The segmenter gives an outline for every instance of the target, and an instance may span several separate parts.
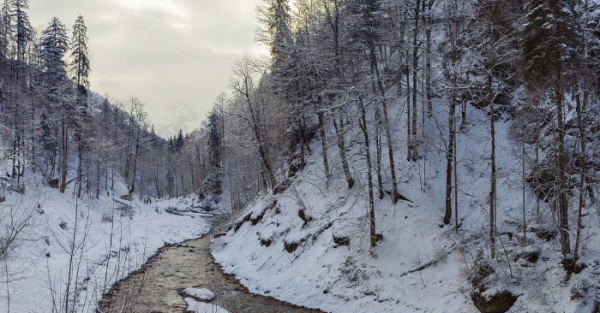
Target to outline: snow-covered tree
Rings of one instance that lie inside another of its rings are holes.
[[[29,17],[26,11],[29,9],[29,0],[10,0],[10,10],[12,26],[12,35],[13,33],[16,49],[16,57],[18,62],[18,66],[23,66],[22,62],[26,61],[27,46],[33,38],[33,30],[30,24]]]
[[[80,15],[77,19],[73,27],[73,32],[71,42],[71,56],[72,60],[69,71],[72,79],[77,84],[78,88],[89,88],[89,74],[91,71],[88,47],[87,46],[88,39],[87,32],[87,28],[84,22],[83,16]]]
[[[531,0],[527,6],[527,22],[523,30],[522,47],[522,56],[523,76],[528,87],[532,91],[543,97],[545,93],[550,93],[549,97],[554,105],[556,121],[556,148],[555,156],[556,186],[556,201],[558,209],[558,221],[561,243],[561,249],[565,259],[569,259],[571,252],[569,233],[568,209],[569,205],[566,176],[565,134],[564,119],[564,104],[567,90],[573,83],[574,70],[578,64],[577,53],[581,45],[574,9],[571,2],[566,0]]]
[[[39,56],[41,61],[42,83],[42,87],[45,91],[48,106],[47,111],[54,113],[53,123],[60,134],[59,139],[59,164],[61,180],[60,191],[64,192],[67,184],[69,143],[71,131],[74,121],[73,117],[75,112],[73,105],[68,97],[68,84],[66,62],[65,64],[64,57],[68,49],[69,42],[65,25],[57,18],[53,18],[46,28],[42,31]]]

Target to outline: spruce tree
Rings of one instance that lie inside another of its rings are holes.
[[[11,13],[10,2],[7,0],[5,0],[2,6],[0,13],[0,58],[6,59],[10,59],[9,48],[11,40]],[[4,65],[2,70],[5,70]]]
[[[23,64],[27,50],[27,46],[31,41],[33,37],[33,30],[31,26],[27,12],[25,11],[29,9],[29,0],[11,0],[10,5],[10,10],[12,26],[12,33],[14,37],[17,51],[18,73],[22,71]]]
[[[89,73],[91,72],[88,48],[87,45],[88,38],[87,33],[87,28],[84,22],[83,16],[80,15],[77,19],[73,27],[71,54],[72,60],[70,70],[71,79],[79,86],[89,88]]]
[[[57,18],[53,18],[46,28],[42,32],[39,57],[41,61],[42,83],[48,104],[46,109],[48,113],[53,112],[55,117],[57,128],[60,133],[59,146],[59,164],[61,180],[60,191],[64,193],[66,186],[66,182],[68,170],[68,143],[70,135],[70,128],[73,122],[73,108],[69,100],[65,96],[68,92],[68,82],[65,62],[64,57],[68,49],[69,42],[65,25]]]
[[[75,138],[78,148],[78,196],[82,196],[82,177],[83,155],[86,149],[85,141],[87,136],[86,131],[90,123],[90,117],[87,110],[87,88],[89,88],[90,61],[88,55],[87,40],[88,42],[87,31],[84,21],[83,16],[79,15],[73,27],[71,56],[72,60],[69,70],[70,77],[76,85],[76,112],[77,122],[75,125]]]
[[[567,0],[531,0],[527,7],[527,22],[523,30],[522,53],[522,60],[523,76],[527,86],[530,90],[539,94],[550,93],[556,112],[556,139],[555,164],[556,177],[555,184],[558,221],[562,254],[568,260],[571,252],[570,247],[568,213],[569,202],[567,193],[566,178],[565,137],[563,105],[565,93],[572,81],[574,71],[577,67],[577,50],[580,46],[576,21],[574,17],[573,7]]]
[[[208,145],[210,153],[209,154],[210,164],[212,168],[216,169],[220,169],[221,165],[221,159],[222,139],[223,135],[221,131],[222,118],[216,110],[212,110],[208,117]]]
[[[46,29],[43,30],[41,35],[40,52],[39,57],[41,61],[42,77],[45,83],[48,88],[55,88],[57,83],[64,80],[67,74],[64,58],[69,46],[69,40],[66,33],[66,27],[58,18],[54,17],[48,25]],[[54,91],[53,89],[49,91]]]

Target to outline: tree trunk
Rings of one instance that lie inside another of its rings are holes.
[[[342,161],[342,166],[348,185],[348,189],[352,189],[354,185],[354,180],[351,175],[349,168],[349,164],[348,164],[346,152],[344,134],[344,124],[343,119],[344,118],[340,117],[339,125],[334,116],[333,122],[336,133],[338,146],[340,152],[340,156]]]
[[[407,122],[406,126],[407,136],[407,158],[406,160],[410,162],[413,158],[412,156],[413,150],[411,145],[413,140],[412,137],[412,113],[410,85],[410,71],[408,71],[408,59],[407,61],[406,84],[406,99],[407,117],[406,115]]]
[[[64,116],[61,122],[61,131],[60,164],[61,180],[60,189],[59,189],[61,193],[64,193],[66,188],[68,169],[68,139],[67,126],[65,125]]]
[[[454,207],[455,227],[455,231],[458,235],[459,226],[458,219],[458,187],[457,164],[457,152],[458,154],[456,135],[456,123],[454,126],[454,132],[455,136],[454,140],[453,167],[453,174],[454,186],[453,190],[454,196]]]
[[[268,182],[273,189],[276,185],[276,181],[271,167],[268,154],[260,129],[260,125],[258,116],[255,113],[252,103],[250,99],[250,92],[248,82],[245,82],[246,87],[244,95],[245,96],[249,111],[251,116],[252,122],[251,128],[253,129],[254,134],[257,141],[258,145],[259,154],[263,168],[263,172],[266,177]]]
[[[539,164],[540,164],[539,160],[540,140],[540,132],[541,126],[539,121],[537,121],[536,126],[536,132],[537,136],[536,137],[535,158],[535,168],[539,168]],[[540,198],[536,196],[536,219],[537,223],[541,223],[540,206]]]
[[[100,191],[101,173],[101,162],[102,161],[98,160],[96,162],[96,172],[97,170],[96,177],[96,183],[95,198],[98,199],[99,197]]]
[[[431,58],[432,36],[432,32],[431,28],[433,23],[433,18],[431,13],[434,0],[429,0],[426,18],[427,22],[426,29],[426,42],[425,63],[426,71],[425,76],[427,107],[428,116],[433,117],[432,95],[431,72],[432,72],[431,65]]]
[[[571,253],[570,248],[570,244],[568,218],[568,200],[566,192],[565,163],[564,140],[565,134],[563,118],[563,96],[559,81],[556,82],[555,89],[557,116],[557,130],[558,136],[557,141],[558,149],[556,158],[558,175],[557,176],[558,209],[559,221],[559,228],[561,243],[561,251],[565,259]]]
[[[359,121],[359,125],[362,131],[365,141],[366,156],[367,166],[367,178],[369,198],[369,212],[370,234],[370,239],[371,247],[375,246],[377,242],[376,228],[375,213],[374,198],[373,193],[372,170],[372,166],[370,148],[370,142],[368,132],[368,128],[366,116],[366,111],[363,102],[362,97],[359,97],[359,103],[361,111],[361,117]]]
[[[409,148],[413,151],[409,154],[410,158],[409,161],[417,161],[419,156],[418,157],[417,140],[417,119],[418,121],[417,112],[418,112],[417,105],[417,94],[418,88],[417,84],[418,80],[417,78],[418,74],[418,50],[418,37],[419,31],[420,11],[421,7],[420,0],[416,0],[415,3],[414,29],[413,40],[412,71],[412,81],[413,85],[412,90],[412,110],[411,133]]]
[[[319,111],[318,116],[320,127],[320,131],[322,147],[322,152],[324,168],[325,172],[326,180],[329,181],[330,175],[329,163],[328,161],[327,144],[325,126],[325,120],[324,113]]]
[[[136,136],[136,140],[134,153],[133,164],[132,183],[130,188],[129,193],[132,194],[135,192],[135,185],[137,173],[137,170],[138,156],[140,145],[140,135],[141,130],[138,129],[137,135]]]
[[[80,198],[82,197],[82,184],[83,168],[82,170],[83,162],[83,151],[82,153],[83,148],[82,145],[83,145],[81,141],[82,139],[80,137],[78,144],[78,158],[77,179],[77,187],[78,185],[77,197]]]
[[[299,167],[301,171],[304,169],[305,165],[305,136],[306,138],[305,131],[305,126],[303,121],[304,117],[303,118],[304,113],[302,113],[300,119],[298,123],[298,142],[300,146],[300,165]],[[292,154],[294,154],[294,151],[292,151]]]
[[[450,222],[452,214],[452,173],[454,148],[455,128],[455,105],[456,97],[452,94],[450,101],[450,107],[448,120],[449,137],[446,155],[446,190],[445,209],[444,224],[448,225]]]
[[[467,116],[467,103],[466,99],[463,94],[463,96],[461,100],[461,123],[459,129],[462,131],[466,128],[467,124],[466,120]]]
[[[490,157],[491,167],[490,186],[489,201],[489,223],[490,249],[490,255],[491,259],[494,259],[496,255],[495,239],[496,235],[495,225],[496,223],[495,219],[496,211],[496,185],[497,181],[496,178],[497,174],[496,163],[496,147],[495,136],[494,103],[491,89],[492,79],[491,75],[488,75],[488,80],[487,84],[488,92],[488,99],[490,107],[490,125],[491,147],[491,153]]]
[[[387,102],[385,98],[385,91],[380,77],[379,70],[377,66],[377,58],[375,52],[374,43],[370,41],[370,58],[371,74],[374,76],[377,87],[381,101],[383,111],[384,123],[384,128],[385,132],[388,142],[388,155],[390,163],[390,169],[392,184],[392,199],[395,204],[400,198],[398,190],[395,171],[394,152],[393,145],[393,141],[391,133],[387,106]]]
[[[527,241],[527,230],[526,209],[526,188],[527,184],[526,171],[526,151],[525,138],[521,138],[522,167],[522,229],[524,236],[525,241]],[[525,131],[526,133],[525,124],[525,118],[523,117],[521,118],[522,126],[522,136],[524,137],[526,136]]]
[[[585,177],[587,158],[586,159],[585,142],[585,128],[583,122],[583,113],[581,100],[579,92],[576,96],[576,108],[578,125],[579,131],[578,135],[581,147],[580,173],[579,192],[578,215],[577,220],[577,224],[576,239],[574,249],[574,254],[573,259],[575,263],[579,257],[579,251],[581,234],[582,222],[582,212],[585,205],[585,201],[584,197],[586,177]],[[584,95],[584,106],[587,101],[587,97],[588,96]]]
[[[384,193],[382,173],[381,169],[382,155],[382,150],[381,127],[381,123],[380,110],[378,106],[375,110],[376,130],[375,138],[376,150],[376,164],[378,191],[378,195],[380,200],[384,198]]]

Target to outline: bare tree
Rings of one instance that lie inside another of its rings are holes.
[[[147,113],[145,110],[145,104],[135,97],[131,97],[127,103],[127,107],[130,119],[131,138],[130,139],[130,156],[133,163],[132,168],[132,175],[129,190],[130,193],[134,193],[136,189],[136,185],[138,165],[139,155],[142,147],[145,143],[145,137],[148,125]]]
[[[261,123],[260,111],[254,101],[254,94],[255,90],[254,81],[255,76],[260,75],[259,67],[247,56],[236,62],[233,71],[233,77],[230,86],[235,92],[245,100],[248,115],[242,117],[251,129],[257,143],[259,155],[263,169],[265,187],[276,187],[276,182],[269,157]]]

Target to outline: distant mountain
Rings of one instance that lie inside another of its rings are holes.
[[[199,128],[202,122],[205,118],[202,114],[198,112],[198,109],[189,105],[179,104],[181,105],[169,106],[164,112],[160,118],[155,124],[155,130],[157,134],[165,138],[171,136],[177,135],[180,129],[185,133],[189,133],[195,129]]]

